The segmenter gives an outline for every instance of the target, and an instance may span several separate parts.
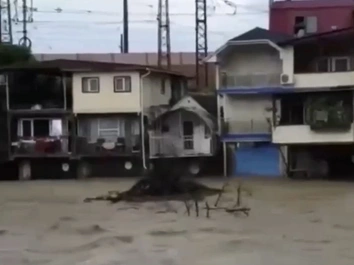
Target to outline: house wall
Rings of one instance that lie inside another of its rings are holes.
[[[272,31],[292,35],[294,34],[295,16],[317,16],[317,25],[318,33],[332,31],[334,26],[338,29],[350,27],[352,26],[352,14],[353,4],[346,0],[342,1],[335,1],[275,1],[270,9],[269,24],[269,29]]]
[[[273,128],[272,139],[273,143],[282,144],[293,144],[316,143],[345,143],[354,142],[354,138],[353,123],[351,129],[347,131],[341,132],[343,131],[337,132],[316,132],[311,130],[309,125],[301,125],[279,126]]]
[[[114,113],[121,112],[119,113],[140,112],[140,74],[137,72],[121,72],[117,73],[75,73],[73,76],[73,109],[74,113]],[[82,93],[82,77],[100,77],[100,93]],[[114,93],[114,85],[113,81],[115,76],[131,76],[131,92],[123,93]]]
[[[224,117],[226,122],[228,122],[229,134],[238,133],[264,133],[269,131],[269,123],[267,119],[272,120],[272,101],[271,96],[263,95],[236,95],[238,96],[224,95]]]
[[[165,78],[164,76],[160,75],[150,75],[143,79],[143,85],[144,89],[143,93],[143,101],[144,109],[147,109],[152,106],[164,105],[168,105],[172,96],[171,83],[171,79],[169,78]],[[165,82],[164,84],[163,86],[163,82]],[[163,88],[164,85],[164,90]]]
[[[175,112],[168,117],[163,123],[163,124],[168,126],[169,131],[164,133],[153,132],[151,136],[150,147],[152,157],[156,152],[168,156],[185,156],[208,155],[212,154],[212,145],[213,139],[212,134],[209,134],[209,138],[205,136],[205,124],[198,116],[191,113],[185,112]],[[183,121],[192,121],[194,124],[194,133],[193,138],[194,146],[193,150],[184,150],[183,125]]]
[[[281,62],[279,51],[269,45],[248,45],[246,46],[237,46],[233,47],[233,50],[221,58],[219,58],[220,64],[220,72],[225,73],[229,76],[234,76],[235,80],[234,82],[238,85],[240,78],[245,79],[247,75],[248,77],[253,79],[253,83],[257,83],[257,79],[261,76],[268,75],[279,75],[279,78],[282,71],[282,60]],[[260,80],[259,85],[260,87],[262,82],[263,84],[263,80]],[[239,86],[243,86],[241,83]]]

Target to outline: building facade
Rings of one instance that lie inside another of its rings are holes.
[[[334,1],[326,0],[299,0],[270,0],[269,12],[270,10],[269,19],[269,31],[301,37],[307,35],[328,32],[333,30],[337,30],[353,26],[354,20],[353,14],[354,4],[351,0],[338,0]]]
[[[19,167],[20,179],[28,179],[40,172],[34,167],[38,165],[54,164],[63,175],[73,175],[82,178],[93,176],[139,175],[148,167],[149,149],[149,141],[147,132],[149,124],[159,115],[168,109],[184,96],[186,80],[184,75],[151,67],[136,65],[105,63],[65,60],[55,60],[21,66],[9,67],[1,69],[4,89],[4,121],[6,125],[2,130],[7,140],[4,144],[4,154],[9,154],[8,159]],[[48,169],[41,171],[48,173]]]
[[[218,70],[216,74],[219,85],[217,89],[218,94],[220,135],[225,147],[225,155],[229,146],[233,148],[231,161],[225,159],[225,172],[227,167],[226,163],[231,162],[232,168],[231,173],[235,175],[257,175],[272,176],[293,175],[299,172],[304,175],[328,175],[335,163],[334,154],[350,160],[351,154],[345,147],[333,147],[339,144],[349,146],[354,143],[353,118],[353,106],[352,51],[349,40],[353,32],[352,28],[295,38],[256,28],[231,40],[218,50],[209,60],[217,64]]]

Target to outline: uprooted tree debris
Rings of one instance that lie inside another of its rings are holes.
[[[112,203],[117,203],[122,201],[135,202],[170,200],[183,201],[186,207],[186,211],[189,216],[193,203],[195,206],[196,216],[199,216],[200,206],[199,208],[199,203],[209,196],[218,195],[217,199],[213,207],[210,207],[208,203],[205,203],[205,207],[200,209],[206,209],[208,219],[210,216],[210,211],[215,210],[223,210],[229,213],[242,212],[248,216],[250,210],[249,208],[241,207],[241,184],[237,190],[237,201],[233,208],[218,207],[218,204],[226,185],[224,185],[222,189],[212,188],[191,180],[182,179],[184,172],[185,166],[179,162],[168,160],[164,160],[159,163],[155,163],[154,170],[146,177],[139,180],[128,190],[122,192],[116,191],[111,191],[104,195],[85,199],[84,202],[99,201],[108,201]]]

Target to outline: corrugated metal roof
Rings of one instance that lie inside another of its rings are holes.
[[[174,71],[167,70],[158,68],[151,66],[147,66],[134,64],[114,63],[104,62],[75,60],[61,59],[56,60],[29,63],[25,64],[17,64],[4,67],[0,68],[1,71],[18,70],[55,70],[69,72],[75,72],[79,71],[82,72],[101,71],[105,72],[120,71],[145,71],[149,70],[156,73],[161,73],[174,75],[179,76],[185,76],[184,74]]]
[[[158,56],[157,53],[128,53],[126,54],[118,53],[68,53],[56,54],[34,54],[35,58],[39,61],[44,61],[60,59],[76,60],[89,61],[104,62],[117,63],[123,63],[143,65],[157,66],[157,60]],[[189,77],[195,77],[196,73],[196,68],[195,61],[196,57],[194,52],[172,52],[171,55],[171,70],[181,73]],[[209,63],[208,68],[208,87],[213,90],[215,87],[215,65]],[[203,70],[199,78],[199,83],[201,84],[199,89],[206,87],[205,82],[205,78]],[[195,84],[191,84],[191,88],[196,88]]]

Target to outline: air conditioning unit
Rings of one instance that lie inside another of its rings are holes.
[[[292,75],[284,74],[284,73],[280,75],[280,83],[283,85],[289,85],[293,84],[293,77]]]

